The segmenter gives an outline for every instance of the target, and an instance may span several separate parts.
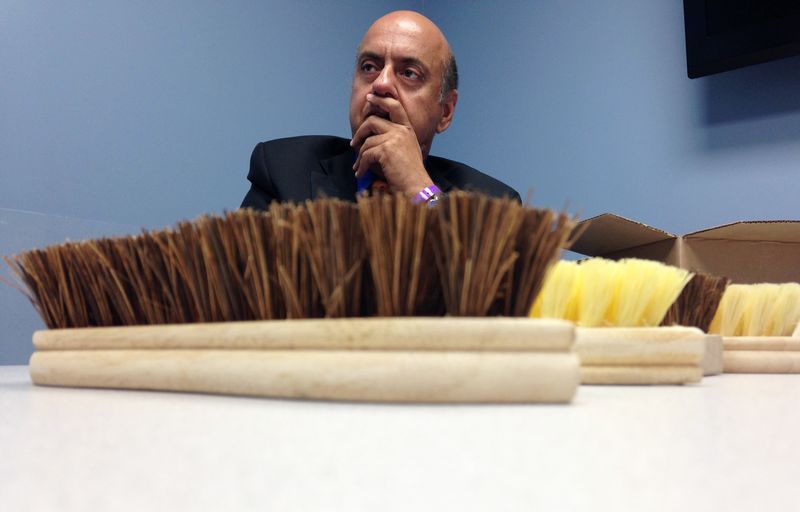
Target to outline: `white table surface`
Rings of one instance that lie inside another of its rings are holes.
[[[188,394],[33,387],[24,366],[0,366],[0,508],[10,511],[41,510],[103,511],[108,510],[441,510],[598,510],[675,511],[679,510],[774,511],[800,510],[800,375],[726,375],[704,379],[703,384],[681,387],[581,387],[572,405],[418,406],[275,400]]]

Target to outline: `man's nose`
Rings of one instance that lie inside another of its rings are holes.
[[[391,66],[387,65],[381,71],[372,84],[372,93],[381,97],[389,97],[397,99],[397,93],[394,73]]]

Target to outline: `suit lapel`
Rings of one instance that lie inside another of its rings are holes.
[[[455,186],[446,177],[446,169],[442,168],[439,161],[433,158],[429,158],[428,161],[427,171],[433,182],[441,189],[443,193],[448,193]]]
[[[319,168],[311,171],[311,198],[325,197],[332,198],[338,198],[354,202],[356,191],[356,181],[352,167],[355,158],[352,151],[346,151],[342,154],[319,161]]]

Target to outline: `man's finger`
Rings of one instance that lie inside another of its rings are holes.
[[[393,123],[390,121],[373,115],[368,117],[359,127],[353,135],[350,145],[356,148],[361,146],[367,138],[385,133],[390,130]]]
[[[378,107],[388,113],[391,122],[408,126],[411,126],[407,113],[401,103],[396,99],[389,97],[381,97],[371,93],[368,93],[366,97],[368,103],[377,107]]]
[[[357,178],[363,176],[371,167],[375,165],[377,161],[378,150],[374,147],[366,151],[360,153],[358,160],[356,163],[357,166],[355,171],[355,175]]]
[[[359,150],[358,155],[353,167],[356,177],[360,177],[374,163],[377,153],[372,150],[385,142],[386,138],[384,135],[380,135],[367,138]],[[369,151],[369,157],[365,158],[364,155]]]

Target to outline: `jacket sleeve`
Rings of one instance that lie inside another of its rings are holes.
[[[278,198],[267,167],[264,152],[264,143],[258,143],[254,149],[251,156],[249,172],[247,178],[252,185],[241,203],[241,208],[251,208],[255,209],[266,210],[271,202]]]

